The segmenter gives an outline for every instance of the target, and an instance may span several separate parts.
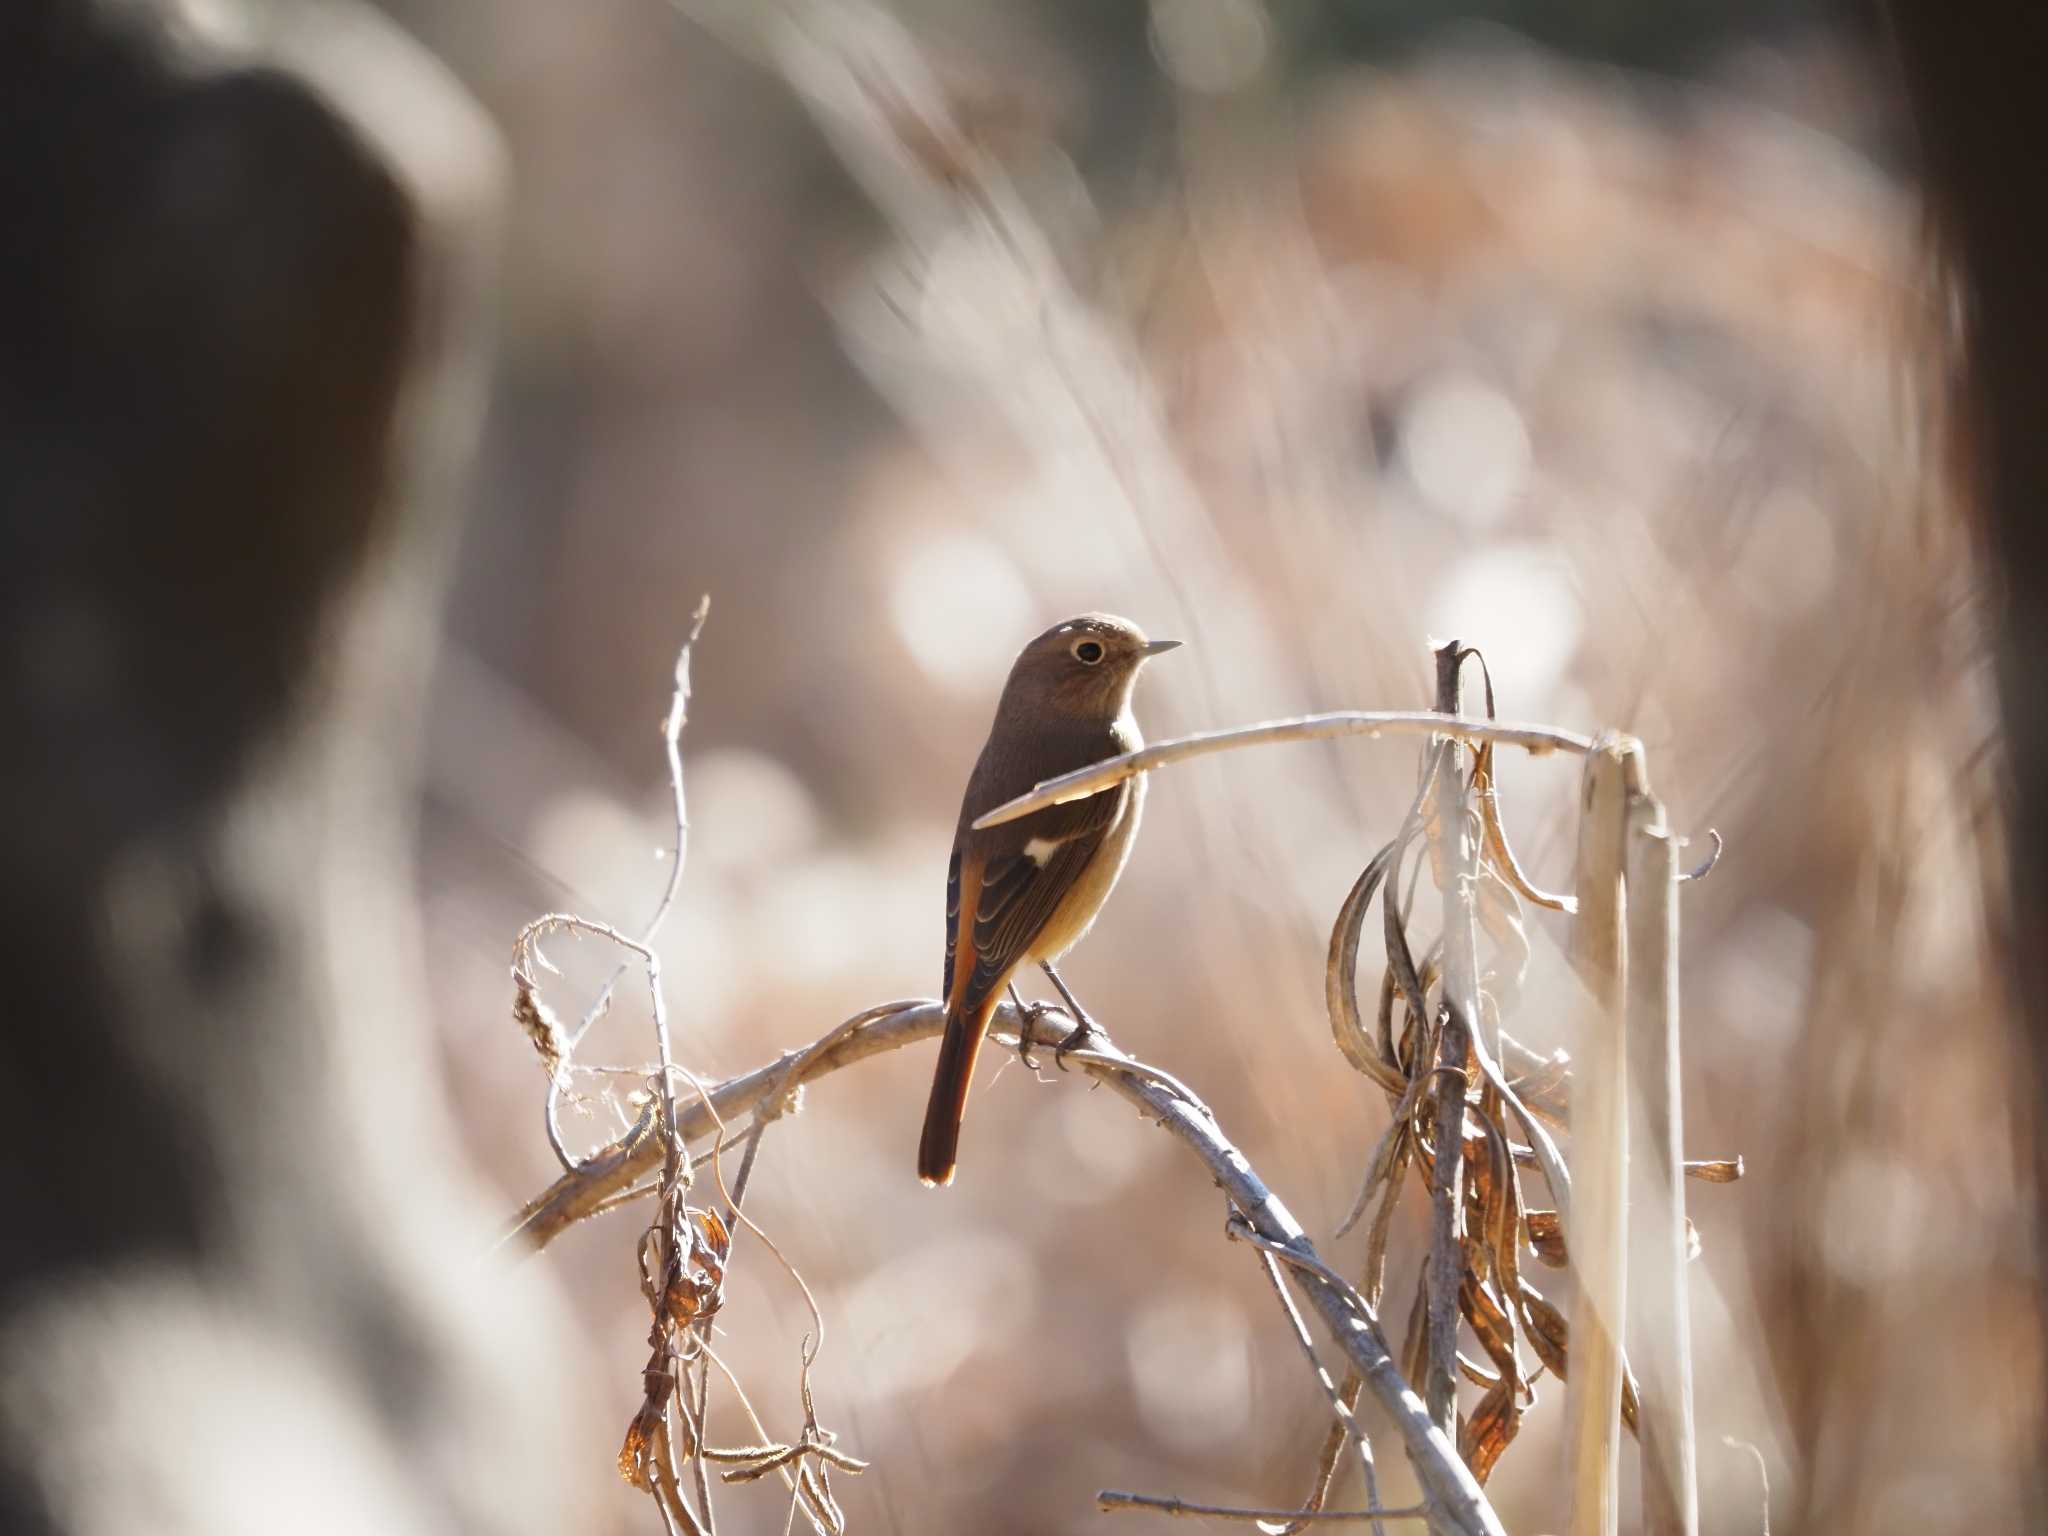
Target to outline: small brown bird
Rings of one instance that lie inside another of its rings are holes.
[[[1097,794],[978,832],[971,824],[980,816],[1050,778],[1139,748],[1143,741],[1131,709],[1133,686],[1146,659],[1178,646],[1179,641],[1150,641],[1136,625],[1112,615],[1086,614],[1054,626],[1027,644],[1010,671],[990,733],[965,792],[949,867],[944,988],[947,1022],[922,1132],[917,1171],[927,1186],[951,1183],[971,1073],[993,1011],[1017,967],[1038,960],[1078,1021],[1072,1040],[1092,1027],[1053,966],[1086,933],[1121,873],[1139,823],[1145,785],[1142,775]]]

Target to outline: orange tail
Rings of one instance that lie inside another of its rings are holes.
[[[951,1184],[957,1164],[959,1139],[974,1066],[999,994],[993,991],[963,1012],[949,1011],[922,1132],[918,1160],[919,1177],[928,1187]]]

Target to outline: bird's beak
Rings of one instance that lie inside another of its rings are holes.
[[[1141,654],[1147,658],[1158,655],[1179,647],[1183,642],[1176,640],[1155,640],[1147,643],[1141,649]]]

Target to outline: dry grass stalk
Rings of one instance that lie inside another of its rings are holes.
[[[1567,1228],[1568,1254],[1579,1285],[1571,1328],[1572,1360],[1566,1395],[1572,1536],[1613,1536],[1618,1527],[1618,1419],[1623,1387],[1621,1328],[1626,1301],[1627,1058],[1623,1019],[1626,941],[1623,901],[1630,781],[1641,773],[1638,745],[1626,737],[1603,735],[1586,761],[1583,782],[1572,959],[1586,994],[1573,1106],[1572,1164],[1575,1206]]]
[[[1699,1522],[1687,1292],[1688,1226],[1684,1212],[1682,1113],[1680,1089],[1678,851],[1659,803],[1644,795],[1631,803],[1626,890],[1628,951],[1627,1024],[1631,1089],[1629,1255],[1629,1356],[1639,1375],[1643,1396],[1640,1442],[1643,1527],[1651,1536],[1697,1536]]]
[[[1479,1013],[1476,900],[1479,864],[1460,746],[1448,737],[1439,746],[1430,830],[1431,853],[1443,902],[1443,975],[1435,1066],[1435,1126],[1430,1265],[1431,1286],[1427,1301],[1428,1371],[1425,1386],[1430,1415],[1447,1436],[1457,1434],[1457,1341],[1465,1267],[1463,1262],[1465,1187],[1463,1160],[1467,1097],[1473,1086],[1468,1066],[1471,1034]],[[1435,651],[1438,711],[1453,718],[1462,713],[1460,677],[1467,651],[1454,639]]]

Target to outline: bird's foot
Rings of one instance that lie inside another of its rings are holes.
[[[1033,1037],[1040,1021],[1049,1015],[1056,1015],[1062,1012],[1057,1006],[1040,1001],[1021,1004],[1024,1014],[1018,1033],[1017,1056],[1021,1063],[1036,1075],[1041,1063],[1032,1055]],[[1064,1050],[1068,1040],[1072,1038],[1071,1034],[1062,1040],[1056,1051]]]
[[[1091,1049],[1107,1041],[1107,1034],[1090,1018],[1083,1013],[1073,1028],[1054,1049],[1055,1064],[1062,1070],[1067,1070],[1065,1058],[1068,1053],[1076,1049]]]

